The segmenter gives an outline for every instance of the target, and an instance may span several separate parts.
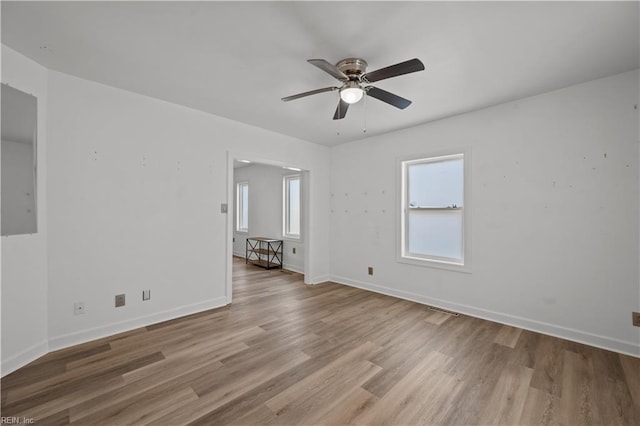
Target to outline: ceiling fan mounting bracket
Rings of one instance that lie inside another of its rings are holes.
[[[348,76],[350,80],[352,79],[359,80],[361,75],[363,75],[366,71],[367,65],[368,65],[366,61],[360,58],[348,58],[340,61],[336,64],[336,68],[343,73]]]

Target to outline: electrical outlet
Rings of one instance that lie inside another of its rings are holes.
[[[640,312],[632,312],[632,324],[637,327],[640,327]]]
[[[145,301],[150,300],[150,290],[143,290],[142,295],[142,300]]]
[[[373,275],[373,267],[368,267],[368,275]]]
[[[85,313],[85,307],[83,302],[75,302],[74,305],[74,315],[80,315]]]
[[[115,295],[115,308],[125,306],[125,294]]]

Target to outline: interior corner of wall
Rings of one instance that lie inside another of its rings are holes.
[[[47,354],[49,350],[48,343],[47,341],[42,341],[18,353],[3,359],[2,360],[0,368],[1,372],[0,375],[3,377]]]

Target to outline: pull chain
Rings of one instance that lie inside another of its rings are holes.
[[[338,129],[336,133],[336,136],[340,137],[341,120],[334,120],[334,122],[337,121],[337,125]],[[340,111],[341,101],[340,93],[338,90],[338,111]]]
[[[364,107],[363,126],[363,133],[366,133],[367,129],[367,93],[365,89],[364,94]]]

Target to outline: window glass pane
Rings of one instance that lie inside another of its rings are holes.
[[[411,160],[404,163],[403,190],[404,198],[402,228],[404,242],[401,255],[410,258],[464,264],[465,252],[464,209],[464,161],[463,154],[450,155],[452,156],[427,158],[419,160]]]
[[[408,222],[409,229],[408,242],[408,250],[410,254],[414,254],[459,259],[463,259],[462,218],[462,210],[415,210],[411,209],[409,213]]]
[[[289,178],[287,181],[287,220],[286,233],[293,235],[300,235],[300,178]]]
[[[242,203],[241,217],[242,219],[241,224],[241,228],[248,229],[248,206],[249,208],[248,193],[249,191],[248,184],[241,185],[242,191],[242,198],[241,205]]]
[[[237,183],[237,225],[236,229],[240,231],[248,231],[248,206],[249,208],[248,192],[249,188],[248,183]]]
[[[459,207],[463,206],[463,159],[452,159],[450,160],[412,164],[408,165],[408,185],[409,183],[408,200],[409,206],[448,206],[455,205]]]

